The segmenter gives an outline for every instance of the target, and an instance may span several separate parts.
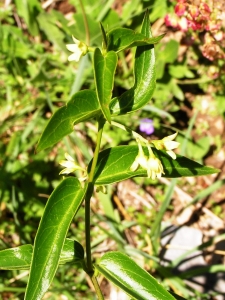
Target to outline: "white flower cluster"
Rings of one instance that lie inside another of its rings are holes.
[[[145,140],[145,144],[148,148],[149,156],[145,156],[141,143],[142,139],[143,142],[143,138],[140,140],[137,134],[135,134],[136,139],[138,146],[139,149],[138,154],[130,168],[131,171],[135,171],[137,170],[139,166],[146,170],[147,172],[148,178],[150,178],[154,180],[157,178],[161,178],[162,174],[165,174],[163,168],[163,166],[161,162],[154,154],[147,140]],[[179,143],[172,140],[177,136],[177,133],[174,134],[166,137],[161,140],[153,141],[149,142],[154,145],[156,149],[161,150],[166,150],[167,153],[174,159],[176,159],[176,154],[171,150],[173,150],[179,146]]]

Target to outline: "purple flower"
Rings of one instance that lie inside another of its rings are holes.
[[[154,131],[153,120],[146,118],[142,119],[141,118],[140,123],[139,130],[142,132],[146,133],[148,135],[152,134]]]

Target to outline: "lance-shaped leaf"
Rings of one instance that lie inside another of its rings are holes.
[[[56,111],[51,118],[48,123],[42,134],[37,147],[37,151],[40,151],[53,145],[61,140],[65,136],[73,132],[73,126],[79,122],[88,120],[96,116],[100,113],[100,108],[98,100],[95,92],[90,90],[84,90],[75,94],[72,98],[67,104]]]
[[[140,167],[135,171],[131,171],[130,168],[134,161],[138,153],[138,146],[134,145],[130,146],[119,146],[107,149],[101,152],[99,155],[94,177],[95,181],[95,184],[100,185],[108,184],[121,181],[129,178],[136,177],[147,177],[147,171]],[[163,166],[164,172],[163,177],[173,178],[180,177],[197,176],[213,174],[219,172],[219,170],[211,167],[204,166],[183,156],[178,155],[175,161],[164,151],[152,148],[153,152],[160,160]],[[147,147],[143,147],[145,155],[148,155]],[[88,168],[89,171],[91,165],[91,161]]]
[[[130,29],[124,28],[115,28],[117,29],[113,29],[108,33],[107,38],[107,50],[110,51],[112,50],[118,53],[119,52],[128,48],[134,47],[137,46],[152,45],[159,42],[164,36],[165,34],[155,37],[148,37],[144,34],[142,33],[138,33]]]
[[[98,100],[101,107],[102,112],[106,119],[110,124],[111,120],[111,116],[109,106],[109,104],[111,100],[114,81],[114,76],[116,68],[117,62],[117,54],[113,51],[108,52],[104,55],[103,56],[99,48],[96,48],[94,54],[94,70],[96,89]]]
[[[66,235],[70,224],[74,216],[77,212],[83,200],[86,189],[82,188],[77,178],[73,177],[68,177],[60,183],[60,184],[53,192],[47,202],[44,213],[41,220],[34,243],[34,247],[31,264],[30,273],[25,296],[25,300],[36,300],[41,299],[47,290],[53,279],[59,263],[60,254],[63,247]]]
[[[150,101],[156,86],[155,58],[154,45],[148,45],[146,46],[138,46],[136,50],[135,58],[134,71],[134,86],[129,90],[123,93],[121,96],[113,98],[110,104],[110,108],[113,115],[119,115],[129,113],[139,109],[145,105]],[[148,11],[147,11],[144,18],[142,26],[141,33],[148,37],[152,37],[150,26],[149,15]]]
[[[110,252],[103,255],[98,264],[95,265],[96,269],[102,274],[109,280],[126,292],[129,296],[135,299],[144,300],[175,300],[175,298],[165,289],[158,283],[156,279],[139,266],[130,258],[126,255],[122,253],[118,252]]]
[[[17,247],[7,249],[0,251],[0,269],[5,270],[25,270],[30,268],[33,250],[33,245],[28,244]],[[84,250],[81,244],[76,241],[70,239],[66,239],[62,250],[60,255],[59,264],[64,264],[68,262],[78,262],[84,259]]]

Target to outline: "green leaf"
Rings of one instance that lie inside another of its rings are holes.
[[[30,268],[33,250],[33,245],[29,244],[17,247],[7,249],[0,251],[0,269],[5,270],[25,270]],[[59,264],[63,264],[69,262],[77,262],[84,259],[84,250],[81,244],[76,241],[71,240],[66,238],[61,254],[60,255]]]
[[[110,112],[109,105],[112,95],[113,86],[114,80],[114,76],[117,64],[117,56],[115,52],[113,51],[108,52],[104,55],[103,56],[99,48],[96,48],[94,54],[94,59],[93,57],[94,65],[94,69],[96,89],[98,100],[103,114],[109,123],[111,122],[111,116]]]
[[[41,137],[37,146],[37,151],[40,151],[53,145],[61,140],[65,136],[73,132],[73,126],[78,123],[89,119],[97,116],[100,112],[100,107],[98,102],[97,97],[95,92],[90,90],[84,90],[75,94],[72,98],[67,104],[56,111],[51,118],[43,132]]]
[[[155,37],[150,37],[146,36],[142,31],[142,33],[138,33],[130,29],[124,28],[115,28],[117,29],[113,29],[108,33],[107,38],[108,51],[114,51],[118,53],[119,52],[132,47],[139,46],[152,45],[159,42],[163,37],[165,34]]]
[[[63,247],[66,235],[70,224],[74,216],[77,212],[83,200],[86,189],[82,188],[77,178],[72,177],[68,177],[60,183],[60,184],[53,192],[47,202],[43,216],[40,223],[34,243],[34,248],[31,265],[30,274],[27,286],[25,297],[26,300],[36,299],[35,300],[41,299],[47,290],[53,279],[59,263],[60,254]]]
[[[113,115],[120,115],[132,112],[139,109],[145,105],[149,102],[152,96],[155,89],[156,83],[155,60],[155,54],[153,45],[148,45],[146,46],[138,46],[136,50],[135,58],[134,73],[134,86],[129,90],[122,94],[121,96],[113,98],[110,106]],[[150,27],[149,14],[147,10],[144,18],[142,26],[141,33],[147,37],[151,37],[151,31]]]
[[[176,60],[178,55],[179,43],[175,40],[171,40],[165,45],[158,45],[159,47],[159,52],[157,57],[158,59],[162,59],[165,63],[172,63]]]
[[[180,79],[185,77],[190,78],[194,78],[195,76],[193,72],[189,70],[187,66],[185,65],[170,65],[169,68],[169,73],[172,77]]]
[[[66,239],[62,250],[60,255],[59,264],[64,264],[68,262],[78,262],[84,259],[84,250],[82,245],[78,242],[74,240],[70,239]]]
[[[39,13],[42,9],[42,8],[39,1],[37,0],[22,0],[24,1],[19,0],[15,0],[17,11],[20,17],[24,18],[24,20],[26,23],[27,27],[29,31],[32,35],[37,36],[39,33],[38,25],[37,24],[36,19]]]
[[[90,33],[90,46],[100,46],[101,44],[101,36],[99,33],[99,22],[97,22],[95,17],[93,15],[93,6],[90,12],[92,13],[86,13],[86,15],[88,26]],[[82,13],[78,11],[78,12],[73,15],[73,20],[74,18],[75,23],[69,27],[72,34],[78,39],[82,41],[86,41],[86,35],[85,24],[83,16],[83,13]],[[77,6],[79,10],[80,5],[75,5]]]
[[[174,96],[181,101],[183,101],[185,98],[184,94],[182,90],[179,86],[174,79],[171,79],[169,83],[167,83],[168,89],[170,89]]]
[[[64,50],[62,51],[66,52],[66,48],[64,40],[65,36],[65,34],[59,28],[57,24],[57,19],[55,15],[50,10],[48,13],[44,11],[38,15],[37,20],[41,29],[45,34],[46,35],[48,40],[54,44],[59,50]]]
[[[130,168],[136,157],[138,153],[138,146],[134,145],[135,146],[119,146],[102,151],[99,155],[94,178],[95,184],[100,185],[109,184],[121,181],[129,178],[136,177],[147,177],[147,171],[140,167],[136,171],[132,172]],[[212,174],[219,172],[219,170],[214,168],[204,166],[183,156],[178,155],[175,161],[164,151],[152,148],[154,153],[161,161],[165,172],[164,177],[173,178],[179,177],[198,176]],[[147,147],[143,147],[145,154],[148,155]],[[91,161],[88,168],[89,171],[91,165]]]
[[[168,8],[169,4],[167,1],[168,0],[154,0],[154,2],[152,2],[151,11],[151,18],[152,22],[154,22],[158,19],[163,17],[168,13],[169,7]]]
[[[130,258],[126,255],[119,252],[110,252],[103,255],[99,263],[95,265],[96,269],[102,274],[109,280],[126,292],[129,296],[133,297],[139,300],[174,300],[175,298],[157,282],[158,281],[147,272],[139,266]]]
[[[23,245],[19,247],[12,248],[0,251],[0,269],[5,270],[18,270],[29,269],[33,250],[33,246],[29,244],[27,245]]]
[[[158,44],[156,47],[156,53],[157,59],[156,61],[157,79],[161,79],[162,78],[164,74],[165,64],[168,63],[173,63],[176,59],[178,55],[179,44],[178,42],[174,40],[171,40],[165,45]]]

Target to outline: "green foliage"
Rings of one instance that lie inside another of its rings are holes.
[[[146,177],[148,173],[143,168],[139,168],[134,172],[130,170],[130,168],[138,153],[138,146],[117,146],[119,147],[110,148],[103,151],[99,154],[98,161],[96,166],[95,177],[95,183],[99,185],[109,184],[131,178],[135,176],[139,176]],[[166,152],[154,149],[154,154],[159,158],[162,163],[165,174],[163,176],[171,178],[186,176],[196,176],[213,174],[220,171],[214,168],[203,166],[185,157],[178,155],[176,160],[172,160]],[[147,148],[144,148],[145,153],[147,154]],[[91,167],[92,162],[90,162]]]
[[[121,96],[113,98],[111,104],[111,109],[114,114],[124,114],[135,111],[139,109],[149,102],[153,94],[155,87],[156,74],[155,69],[155,57],[154,46],[142,46],[137,48],[135,56],[134,73],[134,86],[130,89],[122,94]],[[149,28],[149,17],[146,13],[142,26],[141,33],[148,37],[153,37]]]
[[[0,269],[7,270],[25,270],[30,268],[32,258],[33,248],[32,244],[23,245],[18,247],[7,249],[0,252],[0,258],[1,262]],[[74,262],[76,263],[82,261],[84,258],[84,250],[81,244],[76,241],[70,239],[66,239],[63,246],[60,256],[59,260],[59,264],[64,264],[70,262]]]
[[[94,69],[96,89],[96,92],[101,109],[102,112],[104,116],[109,123],[111,122],[111,118],[109,106],[111,100],[113,87],[114,83],[114,76],[117,64],[117,56],[115,52],[114,51],[110,51],[103,55],[98,47],[95,49],[93,61],[94,65]]]
[[[145,300],[150,299],[161,300],[166,299],[171,300],[175,299],[172,295],[167,292],[153,277],[144,270],[137,265],[134,261],[127,256],[121,253],[117,252],[111,252],[103,255],[98,264],[96,264],[96,269],[101,273],[108,279],[125,291],[128,295],[137,299],[141,299]]]
[[[139,46],[150,45],[158,43],[163,37],[165,35],[162,35],[158,37],[151,38],[151,37],[146,38],[146,35],[138,33],[132,30],[124,28],[117,28],[110,31],[107,36],[107,50],[110,51],[114,51],[118,53],[119,52],[127,49],[133,47]]]
[[[90,90],[84,90],[86,91],[81,91],[75,94],[69,102],[64,106],[57,111],[49,121],[41,137],[37,147],[37,151],[40,151],[44,149],[53,145],[59,141],[65,136],[73,131],[73,126],[78,123],[89,119],[97,116],[100,112],[100,108],[98,100],[95,92]]]
[[[54,191],[48,200],[36,236],[34,243],[34,247],[30,269],[30,274],[26,292],[25,299],[41,299],[47,290],[52,281],[58,266],[60,255],[68,229],[73,217],[75,216],[83,200],[86,190],[82,188],[77,178],[69,177],[61,182],[61,183]]]

